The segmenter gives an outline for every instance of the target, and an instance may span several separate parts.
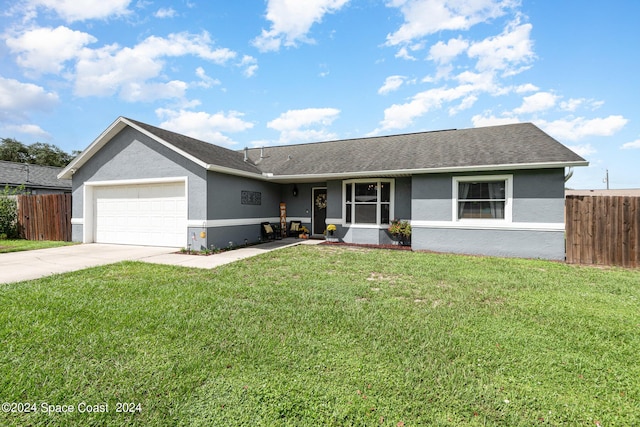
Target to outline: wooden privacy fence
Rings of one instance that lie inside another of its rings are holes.
[[[620,196],[585,196],[574,195],[566,197],[565,211],[566,215],[566,259],[568,263],[587,264],[616,265],[627,267],[640,267],[640,197]]]
[[[18,195],[18,224],[21,237],[30,240],[42,240],[71,241],[71,194],[48,194],[44,195]]]

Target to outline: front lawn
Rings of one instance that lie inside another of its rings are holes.
[[[71,245],[75,243],[70,242],[56,241],[36,241],[20,239],[7,239],[5,240],[0,240],[0,253],[4,253],[42,249]]]
[[[640,425],[640,270],[586,268],[541,261],[473,257],[325,246],[301,246],[276,251],[209,271],[139,263],[120,263],[18,284],[0,285],[0,402],[15,402],[0,413],[0,425],[279,426],[357,425],[522,426],[542,425],[601,426]],[[109,412],[86,413],[87,408]]]

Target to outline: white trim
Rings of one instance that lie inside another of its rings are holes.
[[[474,223],[455,221],[432,221],[412,220],[411,223],[412,228],[434,228],[457,229],[490,230],[509,230],[514,231],[518,230],[525,231],[565,231],[565,223],[539,223],[517,222],[485,222],[481,224],[473,222]]]
[[[344,225],[343,222],[343,218],[326,218],[325,222],[326,222],[327,226],[329,224],[340,225]]]
[[[513,175],[508,174],[502,175],[488,175],[466,176],[456,176],[452,177],[452,221],[456,223],[467,224],[470,226],[485,227],[492,227],[498,225],[512,222],[513,190]],[[461,219],[458,218],[458,190],[460,182],[473,182],[476,181],[480,182],[497,181],[505,181],[505,198],[504,219],[469,219],[465,218]]]
[[[73,225],[84,225],[84,218],[71,218],[70,224],[71,223]]]
[[[258,225],[263,222],[280,223],[280,217],[264,217],[260,218],[236,218],[212,220],[187,220],[187,227],[192,228],[215,228],[237,226]],[[312,220],[309,218],[287,217],[287,221],[299,221],[304,223],[308,223]]]
[[[388,228],[390,224],[379,224],[381,225],[375,224],[346,224],[345,226],[349,228],[358,229],[377,229],[381,230],[386,229]]]
[[[211,164],[208,164],[204,167],[209,171],[216,172],[231,175],[246,177],[258,180],[270,180],[273,175],[270,176],[266,174],[243,171],[241,170],[228,167]]]
[[[389,219],[391,222],[394,218],[395,210],[395,179],[390,177],[369,177],[369,178],[342,180],[342,214],[341,225],[346,226],[360,228],[384,228],[388,227],[388,224],[380,224],[381,214],[381,205],[383,202],[376,200],[376,224],[348,223],[346,220],[346,186],[355,183],[386,182],[390,183]],[[353,206],[351,216],[352,214],[352,222],[355,215],[355,188],[352,188],[352,196],[353,200],[350,202]],[[378,199],[379,197],[379,189],[378,191]]]
[[[420,174],[459,173],[466,172],[481,172],[502,170],[506,171],[513,170],[540,169],[572,167],[577,166],[588,166],[590,162],[584,161],[577,161],[573,162],[554,162],[511,164],[505,164],[466,166],[431,168],[402,169],[371,171],[357,171],[336,173],[314,174],[278,175],[264,178],[273,181],[284,181],[307,180],[347,179],[351,178],[356,179],[369,177],[382,178]]]
[[[237,226],[258,225],[263,222],[279,223],[279,217],[266,217],[262,218],[235,218],[229,219],[207,220],[188,220],[186,225],[190,228],[203,228],[201,227],[209,228],[226,227]]]
[[[114,122],[62,171],[58,175],[59,179],[65,178],[70,179],[77,169],[81,167],[103,147],[123,130],[127,126],[132,128],[180,155],[190,160],[200,166],[206,168],[208,165],[201,160],[187,153],[152,133],[135,124],[123,117],[118,117]]]
[[[153,184],[185,182],[185,185],[189,177],[184,176],[180,177],[173,177],[153,178],[131,179],[118,180],[96,181],[88,181],[84,182],[84,186],[113,186],[136,185],[146,185]]]

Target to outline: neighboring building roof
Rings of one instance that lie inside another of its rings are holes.
[[[68,178],[94,154],[125,127],[130,126],[209,170],[279,181],[379,175],[393,175],[417,173],[432,173],[452,171],[469,171],[517,169],[531,169],[588,165],[587,161],[564,146],[531,123],[526,123],[459,130],[449,130],[333,141],[249,149],[234,151],[124,117],[120,117],[66,168],[59,176]]]
[[[586,196],[627,196],[640,197],[640,187],[635,189],[599,189],[583,190],[579,190],[565,189],[565,195],[567,196],[571,195]]]
[[[57,175],[64,169],[59,167],[45,166],[4,161],[0,161],[0,185],[2,188],[6,185],[13,187],[23,185],[27,188],[53,189],[56,190],[70,191],[72,187],[71,179],[58,179]]]

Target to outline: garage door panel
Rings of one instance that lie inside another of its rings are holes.
[[[183,182],[173,183],[98,187],[94,190],[95,222],[95,242],[108,243],[181,247],[186,243],[186,206],[185,187]]]

